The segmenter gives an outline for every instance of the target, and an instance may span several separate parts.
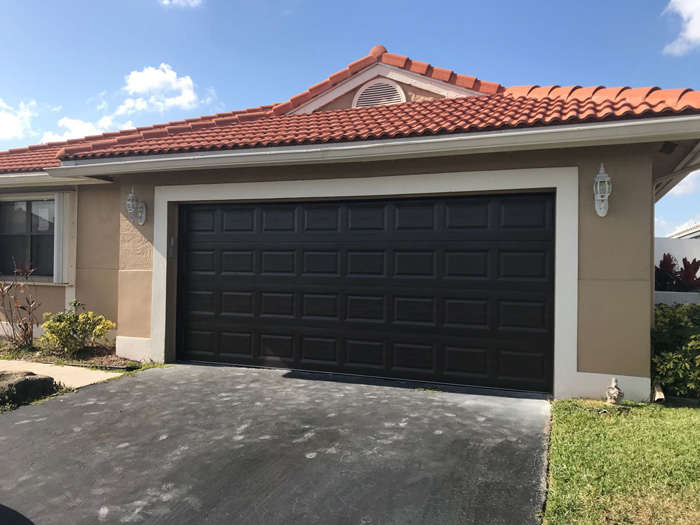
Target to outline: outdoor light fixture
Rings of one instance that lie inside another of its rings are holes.
[[[139,201],[132,186],[132,189],[126,200],[126,208],[129,215],[129,220],[132,222],[137,221],[140,226],[145,225],[147,212],[145,203]]]
[[[593,188],[595,199],[595,207],[597,214],[601,217],[607,216],[608,210],[608,200],[612,190],[612,184],[610,176],[605,171],[603,164],[601,163],[600,171],[599,171],[594,180]]]

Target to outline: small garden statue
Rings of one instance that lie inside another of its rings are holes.
[[[617,378],[613,378],[612,381],[611,386],[606,389],[606,401],[608,404],[621,405],[624,398],[624,393],[619,387]]]

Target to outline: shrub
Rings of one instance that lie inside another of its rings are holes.
[[[32,281],[32,274],[37,270],[30,265],[26,266],[22,265],[15,265],[13,277],[10,281],[0,280],[0,312],[6,323],[0,323],[0,330],[9,343],[12,351],[21,352],[32,348],[34,344],[34,329],[39,323],[36,313],[40,305],[36,300],[36,288]]]
[[[653,358],[654,379],[660,383],[670,394],[681,397],[700,398],[700,336],[694,334],[689,342],[677,351],[661,353]]]
[[[85,310],[84,304],[74,299],[66,311],[54,314],[48,313],[44,314],[44,335],[40,338],[41,342],[55,349],[60,349],[71,358],[83,351],[87,345],[104,342],[108,333],[116,327],[115,323],[91,311],[78,313],[79,309]]]
[[[700,304],[683,303],[671,306],[660,304],[656,305],[655,314],[655,326],[651,334],[652,347],[654,354],[677,351],[688,343],[692,335],[700,335]]]
[[[669,394],[682,397],[700,397],[700,305],[696,304],[685,303],[669,306],[660,304],[656,306],[655,325],[651,335],[653,356],[652,361],[652,372],[653,380],[660,383]]]

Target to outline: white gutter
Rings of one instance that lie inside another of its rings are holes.
[[[104,181],[89,179],[77,179],[73,177],[68,177],[52,175],[44,171],[40,172],[0,173],[0,190],[20,187],[57,186],[83,184],[93,184],[104,183]]]
[[[149,172],[223,168],[230,167],[376,161],[393,159],[483,153],[608,145],[675,140],[700,139],[700,115],[622,121],[469,133],[451,135],[298,146],[271,147],[210,152],[135,156],[129,157],[64,161],[61,167],[45,169],[51,176],[74,177]]]

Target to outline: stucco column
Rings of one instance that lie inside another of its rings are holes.
[[[153,220],[152,216],[154,185],[139,185],[137,177],[124,177],[120,182],[120,225],[119,248],[118,293],[118,326],[117,351],[118,355],[132,359],[162,361],[162,356],[153,355],[150,350],[152,289],[153,251]],[[146,223],[142,226],[130,220],[125,204],[132,187],[140,201],[145,203],[148,211]]]

